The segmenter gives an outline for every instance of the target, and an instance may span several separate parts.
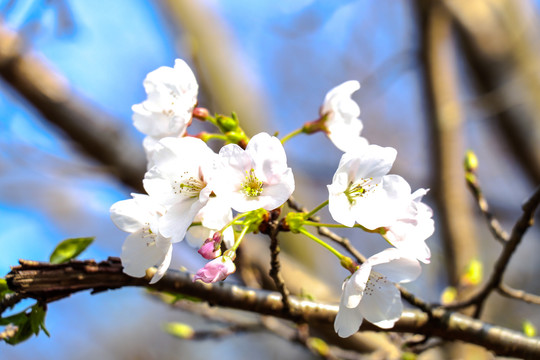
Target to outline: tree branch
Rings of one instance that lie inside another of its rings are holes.
[[[227,307],[274,316],[298,322],[305,322],[322,326],[331,326],[338,310],[337,306],[300,299],[294,296],[289,297],[290,311],[285,312],[280,293],[251,289],[225,282],[213,284],[192,281],[192,275],[186,272],[174,271],[170,270],[158,283],[149,286],[148,282],[156,269],[149,270],[146,278],[132,278],[123,273],[121,264],[118,258],[110,258],[97,264],[94,260],[80,261],[73,261],[63,264],[53,264],[22,260],[6,277],[9,287],[22,297],[35,299],[46,303],[61,299],[79,291],[90,290],[95,293],[127,286],[139,286],[201,298],[213,305]],[[483,322],[441,308],[433,311],[432,316],[418,311],[404,311],[402,316],[391,331],[396,332],[407,332],[435,336],[448,340],[461,340],[479,345],[491,350],[500,355],[532,358],[540,356],[540,340],[527,337],[517,332]],[[360,330],[384,331],[367,322],[364,322]]]
[[[523,205],[523,212],[521,216],[517,221],[513,228],[509,239],[506,243],[504,248],[495,264],[493,272],[490,278],[481,289],[477,293],[467,300],[446,306],[446,308],[455,309],[466,307],[473,305],[477,306],[476,315],[478,315],[483,303],[493,290],[498,289],[501,285],[502,279],[511,257],[520,243],[527,229],[532,225],[536,209],[540,203],[540,185],[534,193]]]
[[[475,199],[477,204],[485,218],[488,224],[488,228],[497,241],[503,244],[507,242],[510,237],[502,227],[500,223],[491,212],[487,201],[484,196],[480,186],[474,169],[466,169],[466,175],[465,177],[468,187]]]

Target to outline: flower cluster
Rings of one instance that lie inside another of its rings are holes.
[[[413,193],[407,181],[397,175],[388,174],[397,156],[396,149],[370,144],[361,134],[364,125],[359,118],[360,108],[350,96],[361,87],[357,81],[348,81],[332,89],[325,97],[317,120],[307,123],[300,129],[280,139],[262,132],[249,139],[240,127],[235,113],[230,117],[222,115],[210,116],[208,110],[197,107],[198,84],[189,66],[183,60],[176,60],[174,68],[161,67],[149,73],[144,81],[147,99],[133,106],[133,121],[136,128],[147,135],[143,142],[149,164],[142,184],[147,194],[132,194],[132,198],[118,202],[110,208],[112,221],[122,230],[130,234],[123,244],[121,257],[125,273],[135,277],[145,277],[149,267],[157,267],[149,282],[154,283],[162,277],[170,265],[174,243],[186,239],[208,263],[195,274],[194,281],[214,282],[223,280],[235,271],[236,250],[247,233],[257,231],[259,224],[268,219],[267,212],[281,207],[296,189],[292,170],[287,165],[287,159],[283,144],[295,135],[323,132],[343,154],[328,190],[328,200],[310,213],[289,213],[283,220],[290,230],[310,237],[334,253],[352,274],[344,282],[339,311],[335,321],[335,330],[341,337],[349,336],[358,330],[364,318],[383,328],[392,327],[402,313],[401,295],[393,283],[414,280],[422,271],[418,260],[427,264],[430,260],[430,251],[424,241],[435,232],[431,209],[421,201],[427,190],[419,189]],[[338,226],[359,228],[382,236],[392,247],[372,256],[360,266],[306,230],[305,225],[321,226],[307,219],[326,205]],[[191,135],[187,131],[193,118],[210,122],[220,133]],[[225,144],[217,154],[205,143],[211,139],[223,140]]]

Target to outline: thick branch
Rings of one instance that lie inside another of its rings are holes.
[[[297,322],[302,321],[312,324],[331,326],[338,310],[337,306],[314,302],[293,297],[289,298],[290,312],[284,311],[281,294],[262,290],[255,290],[227,283],[206,284],[192,281],[192,275],[186,272],[168,271],[162,280],[152,285],[147,284],[154,271],[149,271],[147,278],[133,278],[123,274],[120,262],[116,257],[99,263],[93,261],[73,261],[69,263],[56,265],[20,260],[21,265],[13,268],[6,278],[11,289],[24,297],[33,298],[46,302],[57,300],[76,292],[91,289],[96,292],[127,286],[149,287],[158,290],[179,293],[200,298],[212,304],[279,317]],[[405,311],[400,319],[391,331],[413,333],[436,336],[449,340],[461,340],[483,346],[501,355],[529,358],[540,358],[540,340],[526,337],[517,332],[492,325],[443,309],[436,309],[429,318],[425,313],[414,311]],[[382,330],[365,321],[360,329],[378,331]]]

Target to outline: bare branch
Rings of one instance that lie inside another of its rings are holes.
[[[211,304],[279,317],[297,322],[304,322],[321,326],[331,326],[338,310],[337,306],[314,302],[293,297],[289,297],[290,311],[286,313],[279,293],[251,289],[229,283],[206,284],[192,281],[192,275],[186,272],[170,271],[156,284],[151,285],[147,283],[156,270],[148,271],[147,277],[139,279],[130,277],[124,274],[119,259],[112,258],[99,264],[92,260],[84,261],[72,261],[68,263],[55,265],[30,261],[20,261],[21,265],[13,268],[6,278],[10,288],[22,296],[36,299],[43,302],[51,302],[70,295],[75,292],[92,289],[94,293],[126,286],[139,286],[197,297],[207,301]],[[434,310],[431,317],[419,311],[404,311],[402,316],[391,331],[396,332],[408,332],[441,337],[448,340],[460,340],[483,346],[501,355],[531,358],[540,357],[540,340],[527,337],[517,332],[486,323],[440,308]],[[365,321],[360,330],[385,331]]]
[[[465,176],[466,182],[469,188],[475,199],[478,206],[486,219],[488,223],[488,227],[490,231],[497,241],[504,244],[508,241],[509,236],[505,230],[504,230],[499,222],[491,212],[487,201],[484,197],[477,178],[476,173],[473,169],[467,169]]]
[[[523,206],[523,212],[521,216],[517,221],[513,228],[509,239],[494,266],[494,269],[489,280],[484,285],[474,296],[464,301],[451,304],[444,307],[451,309],[456,309],[466,307],[473,305],[477,306],[476,315],[478,316],[483,303],[492,292],[501,286],[502,279],[511,257],[520,243],[527,229],[532,225],[536,209],[540,203],[540,187],[538,187],[532,196],[527,200]]]
[[[515,289],[503,283],[501,283],[497,289],[500,294],[507,297],[523,301],[529,303],[533,304],[540,305],[540,296],[538,295],[528,293],[522,290]]]

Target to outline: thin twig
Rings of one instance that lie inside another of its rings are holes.
[[[540,296],[538,295],[528,293],[522,290],[515,289],[503,283],[501,283],[497,289],[500,294],[507,297],[523,301],[529,303],[533,304],[540,305]]]
[[[500,223],[497,219],[491,212],[487,201],[483,195],[482,191],[477,178],[475,170],[467,170],[465,178],[469,189],[473,195],[479,208],[486,219],[490,231],[497,241],[503,244],[508,241],[509,237],[508,233],[503,229]]]
[[[501,284],[504,273],[511,257],[520,243],[527,229],[532,225],[534,218],[534,213],[540,202],[540,187],[538,187],[530,198],[524,204],[522,208],[523,212],[515,224],[509,239],[502,251],[494,266],[494,269],[489,280],[484,285],[477,293],[468,299],[444,306],[444,308],[451,309],[459,309],[475,305],[477,308],[475,312],[475,317],[480,316],[482,305],[491,292],[499,288]]]
[[[270,237],[270,245],[271,259],[270,263],[271,267],[269,274],[273,280],[276,287],[282,296],[283,307],[284,311],[288,313],[290,310],[289,297],[290,293],[285,284],[281,271],[281,267],[279,259],[280,248],[278,239],[279,225],[278,219],[280,214],[280,208],[269,212],[270,219],[269,219],[267,227],[264,232]]]

